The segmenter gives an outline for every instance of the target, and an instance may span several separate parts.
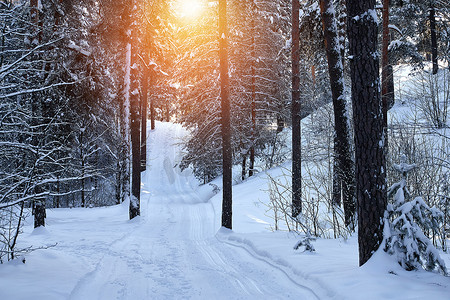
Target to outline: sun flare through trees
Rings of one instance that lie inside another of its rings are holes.
[[[204,12],[203,8],[205,4],[205,1],[201,0],[177,0],[176,5],[176,12],[180,17],[190,19],[190,20],[194,20],[198,17]]]

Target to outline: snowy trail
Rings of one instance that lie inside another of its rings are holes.
[[[143,176],[143,182],[141,204],[141,218],[135,230],[122,239],[113,242],[107,252],[92,271],[80,279],[70,295],[70,299],[258,299],[284,299],[288,298],[309,299],[319,299],[312,290],[299,284],[279,268],[257,258],[244,249],[219,241],[215,235],[214,221],[215,217],[213,206],[199,195],[191,184],[192,178],[189,173],[181,173],[178,168],[174,168],[180,157],[179,148],[173,145],[178,142],[183,133],[181,127],[170,124],[160,124],[159,128],[150,134],[149,145],[150,168]]]

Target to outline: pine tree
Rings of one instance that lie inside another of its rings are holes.
[[[337,24],[334,12],[335,10],[331,1],[327,0],[320,0],[320,7],[322,16],[325,45],[327,55],[331,89],[333,101],[335,132],[334,143],[335,161],[333,173],[333,179],[341,187],[336,194],[334,190],[332,203],[340,203],[340,193],[342,188],[342,194],[345,216],[345,224],[351,229],[355,228],[355,217],[356,209],[354,197],[354,163],[351,156],[351,148],[349,122],[344,91],[344,75],[342,61],[340,54],[340,50],[341,46],[338,39]]]
[[[380,95],[379,67],[377,35],[377,20],[374,0],[359,1],[355,0],[347,0],[348,19],[347,28],[349,43],[350,64],[352,87],[353,119],[355,125],[355,141],[356,191],[358,214],[358,227],[359,261],[360,265],[366,263],[381,244],[383,227],[382,222],[387,203],[386,195],[385,164],[382,105]]]
[[[438,252],[424,232],[431,232],[434,234],[440,230],[439,225],[443,218],[443,213],[435,207],[429,207],[421,197],[412,198],[409,193],[407,187],[407,179],[408,173],[414,169],[416,164],[406,164],[406,156],[403,155],[400,159],[400,163],[393,166],[395,170],[402,174],[401,180],[390,187],[388,191],[388,195],[393,197],[393,202],[388,205],[386,210],[384,234],[385,244],[384,251],[397,256],[398,263],[405,269],[409,271],[418,269],[422,267],[429,271],[438,270],[445,275],[447,274],[445,264]]]
[[[222,214],[222,226],[226,228],[232,229],[232,160],[231,137],[230,109],[229,92],[228,56],[228,46],[227,13],[227,0],[219,0],[219,46],[220,68],[220,80],[221,88],[220,92],[221,104],[221,123],[222,145],[222,165],[223,187]]]
[[[131,152],[132,162],[131,167],[132,173],[130,203],[129,212],[130,220],[140,215],[140,199],[141,177],[141,155],[140,128],[141,130],[140,120],[139,81],[139,68],[138,57],[139,53],[138,28],[136,13],[135,0],[130,0],[128,15],[129,21],[129,43],[127,46],[127,64],[129,62],[127,74],[128,78],[126,83],[129,87],[126,91],[130,107],[130,124]]]
[[[300,214],[302,209],[301,188],[301,122],[300,83],[300,51],[299,47],[300,39],[300,33],[299,14],[300,4],[299,0],[292,0],[292,52],[291,56],[292,64],[292,95],[291,106],[292,128],[292,216],[296,217]]]

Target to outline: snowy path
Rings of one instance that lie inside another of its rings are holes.
[[[113,242],[93,270],[80,279],[70,295],[70,299],[255,299],[285,299],[289,298],[306,299],[319,299],[312,290],[298,283],[280,268],[256,257],[244,248],[222,242],[217,239],[214,225],[215,213],[212,205],[200,196],[191,184],[192,178],[190,174],[173,167],[180,157],[179,150],[174,144],[178,142],[183,133],[181,127],[170,124],[160,124],[159,128],[150,134],[149,146],[150,170],[143,174],[143,181],[141,205],[141,217],[134,231]]]

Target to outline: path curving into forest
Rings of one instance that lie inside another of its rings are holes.
[[[113,242],[93,270],[80,279],[70,295],[70,299],[246,299],[320,299],[313,291],[299,282],[275,264],[260,259],[244,248],[222,242],[216,235],[215,225],[216,213],[211,203],[198,193],[191,172],[181,172],[176,165],[180,158],[180,148],[177,144],[185,133],[180,126],[168,123],[160,123],[157,129],[149,133],[148,145],[149,167],[142,176],[143,180],[140,219],[132,231]]]

